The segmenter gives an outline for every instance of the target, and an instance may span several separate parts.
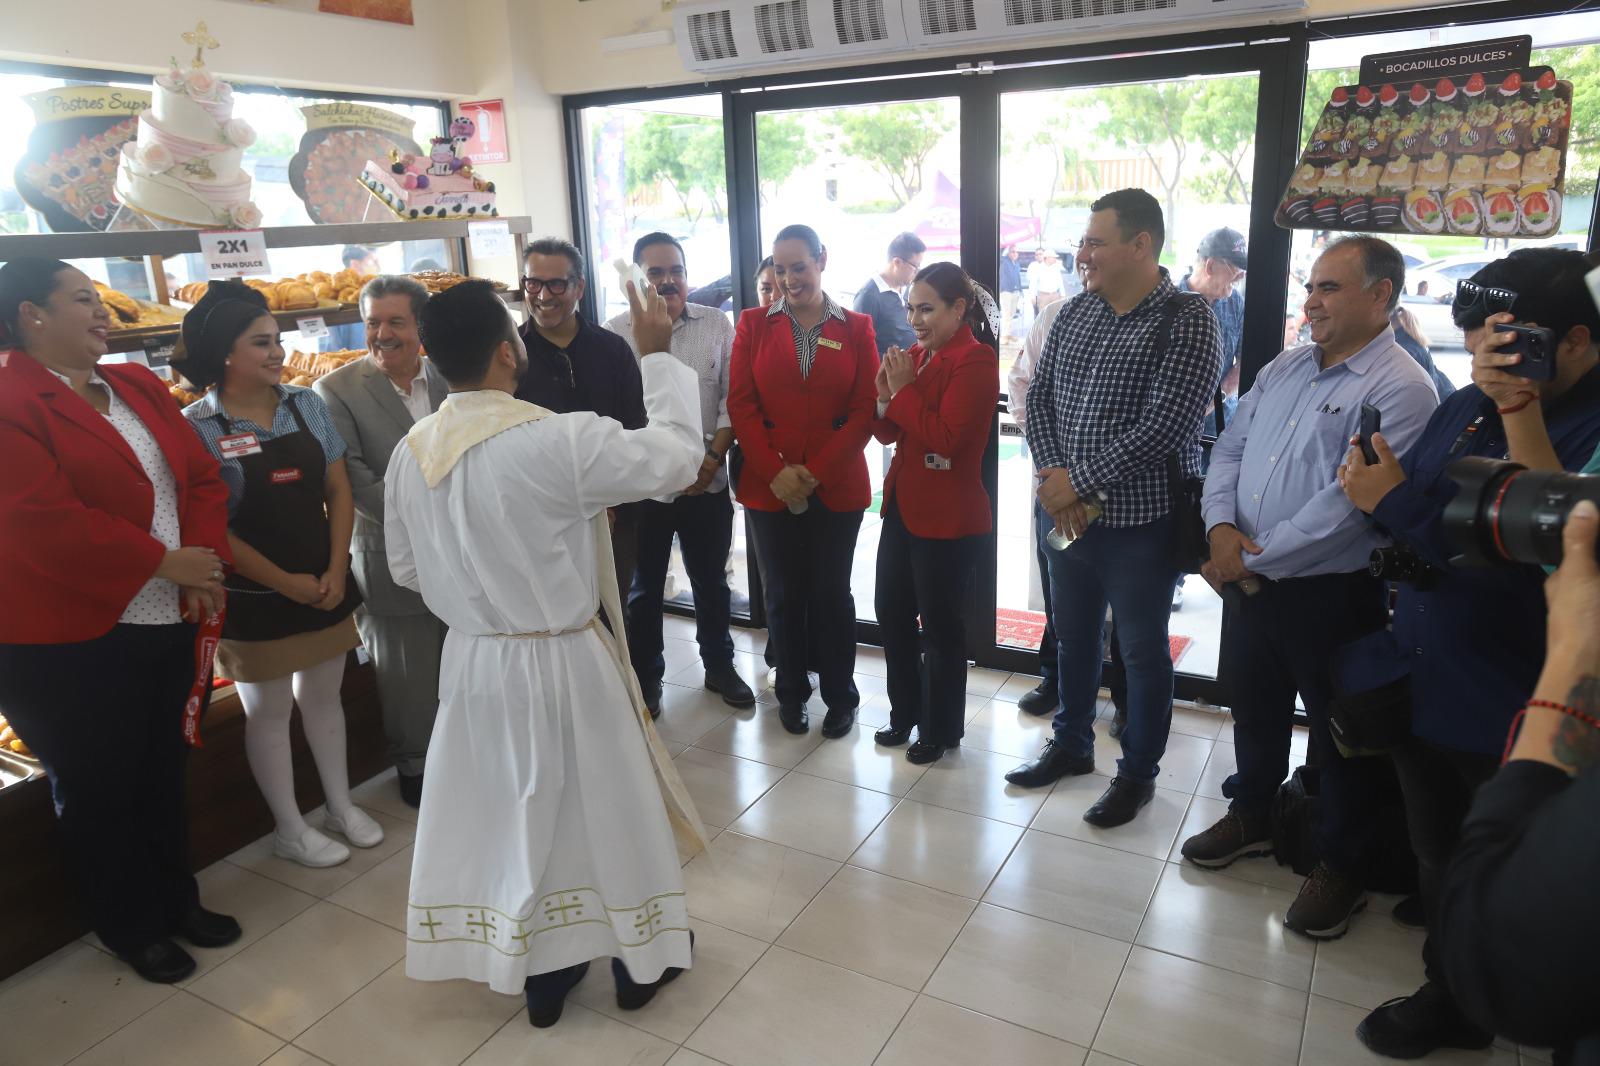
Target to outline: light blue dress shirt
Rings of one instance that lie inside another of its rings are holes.
[[[1361,405],[1368,402],[1382,411],[1382,434],[1398,457],[1403,457],[1422,432],[1439,401],[1432,381],[1387,329],[1345,362],[1323,371],[1320,347],[1314,344],[1286,350],[1262,370],[1213,449],[1201,508],[1208,531],[1223,522],[1235,525],[1265,550],[1259,555],[1241,554],[1246,568],[1271,580],[1364,570],[1373,549],[1389,543],[1349,501],[1337,482],[1337,471],[1358,429]]]

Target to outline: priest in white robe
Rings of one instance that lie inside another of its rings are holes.
[[[554,414],[511,395],[527,366],[526,351],[506,307],[485,283],[466,282],[431,298],[419,319],[425,351],[452,388],[438,412],[418,422],[393,453],[386,480],[385,529],[392,577],[419,593],[449,628],[441,665],[439,702],[417,831],[407,918],[407,975],[422,980],[468,978],[505,993],[526,992],[533,1025],[555,1024],[566,994],[596,957],[612,956],[620,1006],[637,1007],[691,962],[691,942],[675,828],[691,850],[704,845],[704,829],[644,709],[628,662],[605,508],[658,495],[692,482],[704,458],[695,374],[668,354],[672,324],[653,289],[633,317],[641,362],[649,424],[636,432],[591,413]]]

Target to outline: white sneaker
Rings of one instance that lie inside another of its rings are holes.
[[[384,831],[381,825],[359,808],[354,807],[341,819],[330,814],[325,821],[324,829],[342,835],[352,845],[362,848],[371,848],[381,843],[384,838]]]
[[[279,835],[274,838],[273,853],[278,857],[312,868],[325,868],[341,864],[349,859],[350,853],[347,847],[329,838],[314,828],[308,827],[298,840],[290,841]]]

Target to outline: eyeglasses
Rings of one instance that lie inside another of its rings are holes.
[[[1487,316],[1510,311],[1518,296],[1515,291],[1504,288],[1483,286],[1467,279],[1457,282],[1452,303],[1451,314],[1453,323],[1462,330],[1480,328]]]
[[[536,294],[542,290],[553,296],[562,296],[567,292],[572,280],[566,277],[554,279],[542,279],[525,275],[521,280],[523,287],[531,293]]]

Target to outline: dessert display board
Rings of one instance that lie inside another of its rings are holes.
[[[1322,111],[1276,212],[1280,227],[1383,233],[1441,234],[1499,237],[1544,237],[1559,230],[1573,89],[1549,67],[1530,67],[1531,37],[1364,57],[1360,84],[1336,88]]]
[[[53,232],[104,231],[111,222],[119,206],[114,190],[122,147],[136,136],[138,115],[151,107],[152,97],[150,91],[106,86],[66,86],[23,96],[36,118],[25,152],[15,169],[14,184],[26,204],[40,212]]]
[[[290,161],[288,175],[292,190],[301,198],[312,221],[321,224],[362,222],[373,201],[359,180],[368,160],[388,158],[392,150],[404,155],[421,155],[421,148],[413,138],[414,120],[374,106],[346,101],[303,107],[307,128],[296,155]]]

